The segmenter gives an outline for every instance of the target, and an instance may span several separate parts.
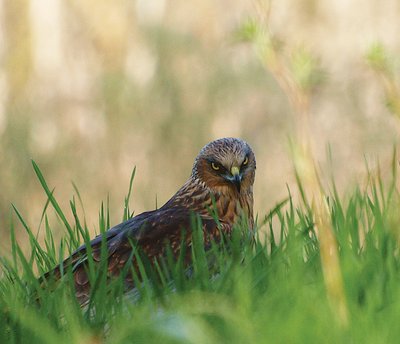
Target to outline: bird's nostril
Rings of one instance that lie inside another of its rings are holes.
[[[240,170],[237,166],[233,166],[232,168],[231,166],[231,171],[230,171],[232,175],[232,176],[236,176],[239,175],[240,171]]]

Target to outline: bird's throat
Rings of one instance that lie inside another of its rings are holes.
[[[219,193],[219,197],[215,197],[215,205],[218,216],[220,221],[227,223],[233,224],[237,222],[241,216],[245,216],[248,220],[249,226],[253,227],[253,196],[251,191],[246,193],[242,191],[241,193],[231,191],[230,193]]]

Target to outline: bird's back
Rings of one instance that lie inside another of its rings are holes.
[[[107,279],[118,277],[123,269],[129,264],[136,270],[138,270],[136,259],[138,254],[152,261],[164,257],[167,246],[171,250],[175,257],[179,255],[183,242],[187,249],[186,261],[190,261],[190,247],[192,239],[192,225],[196,218],[196,213],[187,208],[179,207],[163,207],[157,210],[142,213],[110,229],[103,234],[98,236],[87,244],[81,246],[61,264],[64,271],[71,268],[74,278],[76,295],[80,303],[84,303],[90,296],[90,285],[88,267],[89,254],[95,263],[99,263],[102,259],[107,258]],[[218,240],[220,233],[220,229],[214,219],[210,216],[200,216],[200,220],[204,234],[204,241],[209,243],[213,240]],[[47,273],[41,279],[47,279],[51,274],[57,279],[61,277],[61,266],[57,266],[53,271]],[[133,287],[133,277],[129,272],[124,279],[127,287]],[[103,250],[106,257],[102,257],[102,241],[107,249]],[[223,228],[227,230],[226,224],[220,224]]]

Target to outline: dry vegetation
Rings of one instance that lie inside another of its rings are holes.
[[[27,216],[30,223],[37,225],[45,199],[31,169],[30,157],[38,163],[64,206],[73,191],[71,180],[77,184],[86,206],[86,215],[90,228],[96,224],[98,204],[110,194],[113,224],[121,219],[120,208],[132,168],[138,166],[132,208],[139,212],[164,202],[189,174],[193,158],[204,143],[221,136],[239,136],[249,140],[257,154],[258,166],[255,194],[257,211],[262,213],[286,195],[286,183],[293,186],[294,178],[287,137],[292,135],[297,111],[290,96],[294,93],[283,86],[273,69],[281,64],[306,92],[307,108],[310,113],[310,132],[316,144],[314,155],[325,171],[329,171],[325,146],[330,143],[334,158],[331,168],[340,190],[349,190],[356,180],[364,179],[364,153],[373,168],[378,156],[384,164],[390,159],[392,143],[397,142],[398,124],[385,104],[385,93],[390,87],[374,64],[372,47],[378,42],[395,57],[400,48],[398,39],[400,6],[397,1],[319,1],[307,0],[266,2],[264,17],[276,55],[267,70],[249,44],[243,41],[243,28],[261,14],[257,3],[237,1],[222,2],[202,1],[195,4],[184,1],[108,1],[14,0],[0,2],[0,135],[0,229],[7,233],[11,201]],[[307,84],[308,69],[318,68],[319,76],[313,85]],[[389,57],[392,71],[398,69],[398,61]]]

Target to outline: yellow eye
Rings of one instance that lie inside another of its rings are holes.
[[[212,162],[211,165],[214,170],[219,170],[220,168],[216,163]]]
[[[243,165],[247,165],[249,160],[247,156],[246,156],[242,164]]]

